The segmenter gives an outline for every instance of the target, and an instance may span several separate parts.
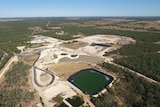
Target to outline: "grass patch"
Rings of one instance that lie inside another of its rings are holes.
[[[71,98],[65,99],[74,107],[78,107],[82,105],[83,105],[84,101],[82,100],[83,99],[78,96],[74,96],[70,99]]]
[[[53,99],[53,101],[59,102],[58,103],[60,106],[63,102],[63,98],[62,97],[58,95],[58,96]]]

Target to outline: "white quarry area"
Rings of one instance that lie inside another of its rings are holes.
[[[135,40],[129,37],[120,36],[112,35],[93,35],[95,36],[90,36],[78,39],[76,40],[86,42],[90,43],[89,44],[89,45],[85,47],[79,48],[79,52],[80,50],[81,52],[97,56],[102,57],[104,57],[102,56],[106,53],[104,52],[109,52],[117,49],[113,47],[107,47],[95,45],[96,46],[92,46],[92,44],[103,44],[101,45],[118,44],[123,45],[132,43],[136,42]]]
[[[45,46],[39,47],[37,47],[37,49],[41,49],[40,54],[39,60],[38,60],[36,64],[38,64],[41,69],[41,65],[43,69],[43,65],[45,65],[53,63],[59,63],[59,60],[63,58],[65,58],[74,59],[79,58],[80,55],[84,55],[93,56],[99,57],[104,59],[104,61],[109,61],[113,59],[111,58],[102,56],[106,53],[104,52],[109,52],[117,49],[114,47],[112,47],[112,44],[120,44],[124,45],[125,44],[134,43],[135,41],[135,40],[129,37],[120,36],[112,35],[96,35],[84,37],[76,39],[75,40],[75,41],[79,41],[84,42],[88,44],[87,46],[81,47],[77,49],[72,49],[64,47],[60,44],[62,44],[67,41],[65,41],[54,38],[44,36],[40,35],[37,35],[33,36],[30,43],[49,43]],[[21,50],[25,47],[19,47],[20,51]],[[99,45],[91,45],[93,44],[101,44]],[[74,57],[70,56],[72,55],[77,55]]]
[[[39,59],[39,62],[44,65],[54,63],[58,63],[60,59],[65,58],[63,57],[67,57],[71,59],[75,59],[78,58],[79,55],[86,55],[86,54],[81,52],[77,52],[73,50],[65,48],[61,48],[55,47],[56,48],[46,49],[42,51],[41,50],[41,55]],[[78,56],[76,57],[71,57],[71,55],[73,55],[75,54]]]
[[[103,57],[103,56],[105,52],[110,52],[108,51],[113,50],[113,47],[103,48],[105,47],[95,46],[85,46],[87,47],[79,48],[78,50],[84,53],[86,53],[91,55],[100,56],[98,57]]]
[[[135,42],[135,40],[129,37],[120,36],[114,35],[94,35],[92,36],[85,37],[82,39],[78,39],[78,40],[87,42],[92,43],[107,44],[116,44],[120,42],[118,41],[125,40],[123,41],[128,41],[130,43],[131,42]]]
[[[112,58],[106,57],[103,56],[105,52],[107,52],[115,49],[116,48],[112,47],[112,44],[120,44],[124,45],[125,44],[133,43],[136,41],[133,39],[128,37],[124,37],[113,35],[96,35],[80,38],[74,40],[77,41],[81,41],[87,43],[88,43],[88,45],[77,49],[70,49],[62,46],[61,44],[62,44],[66,41],[59,40],[54,38],[38,35],[34,36],[30,43],[49,43],[45,46],[34,48],[35,49],[40,49],[40,54],[39,58],[35,64],[36,67],[40,68],[40,69],[36,69],[37,74],[37,78],[36,76],[38,83],[39,83],[43,85],[49,83],[50,79],[46,81],[42,81],[40,80],[40,76],[43,74],[41,69],[46,70],[45,69],[47,68],[45,68],[47,64],[54,64],[59,63],[59,60],[66,57],[71,59],[75,59],[82,55],[94,56],[99,57],[104,59],[104,61],[108,61],[108,62],[112,60]],[[76,95],[76,92],[68,85],[66,81],[61,81],[54,71],[52,71],[55,77],[53,83],[48,86],[44,88],[39,87],[35,85],[34,85],[41,95],[45,97],[42,97],[48,100],[48,103],[52,103],[49,101],[59,95],[65,99],[73,96]],[[28,50],[32,50],[33,51],[33,48],[26,50],[29,52]],[[72,55],[77,55],[74,57],[72,57]],[[97,45],[91,45],[93,44],[99,44]],[[102,47],[101,45],[102,43]]]
[[[48,43],[55,44],[60,41],[60,40],[50,37],[48,37],[40,35],[35,35],[34,37],[33,35],[33,40],[32,38],[30,42],[31,44],[36,43]]]
[[[17,49],[21,51],[22,53],[25,48],[25,46],[18,46]]]
[[[67,83],[64,81],[58,81],[60,82],[57,81],[56,83],[44,91],[44,94],[48,100],[52,100],[50,99],[54,98],[59,95],[63,98],[65,98],[63,99],[69,98],[73,96],[78,95],[70,88],[72,87],[69,87]]]
[[[108,46],[107,45],[112,44],[120,44],[124,45],[125,44],[133,43],[136,41],[133,39],[128,37],[112,35],[95,35],[82,38],[75,39],[75,41],[81,41],[87,43],[88,43],[88,45],[83,47],[81,47],[77,49],[70,49],[62,46],[59,44],[62,44],[66,41],[55,39],[57,38],[53,38],[40,35],[35,35],[37,36],[33,36],[33,38],[30,43],[50,43],[46,46],[38,47],[41,48],[43,47],[43,49],[40,54],[39,61],[37,62],[39,62],[43,65],[54,63],[59,63],[59,60],[66,57],[71,59],[75,59],[79,57],[81,55],[85,55],[96,56],[102,58],[104,58],[105,61],[111,60],[113,59],[106,59],[106,57],[102,56],[106,53],[104,52],[109,52],[115,50],[116,50],[116,48],[111,46]],[[101,44],[106,46],[94,45],[91,44]],[[71,57],[71,55],[78,55],[75,57]]]
[[[110,44],[111,43],[115,44],[119,41],[117,40],[121,40],[121,37],[120,36],[110,35],[95,35],[93,36],[89,36],[82,39],[81,40],[81,41],[85,41],[91,43],[97,43],[106,44],[106,43]]]

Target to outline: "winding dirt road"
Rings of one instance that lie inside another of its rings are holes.
[[[33,74],[34,79],[34,83],[38,86],[40,87],[44,87],[48,86],[53,83],[55,77],[54,74],[46,70],[41,69],[36,66],[35,65],[38,60],[39,60],[40,54],[41,53],[36,54],[38,55],[38,57],[33,64],[32,67],[34,74],[33,72],[34,76]],[[48,84],[44,85],[43,85],[39,83],[38,82],[37,75],[36,71],[37,72],[36,70],[39,70],[48,74],[51,75],[51,79],[52,78],[50,82]]]

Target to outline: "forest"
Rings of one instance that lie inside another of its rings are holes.
[[[145,42],[141,43],[131,44],[124,46],[118,50],[114,51],[115,52],[108,53],[105,55],[114,54],[112,53],[121,55],[121,57],[114,59],[114,63],[115,62],[121,65],[129,68],[145,75],[158,81],[160,81],[160,52],[159,54],[160,48],[160,44],[156,44],[155,42]]]
[[[129,34],[125,33],[128,35],[126,36],[133,37],[136,41],[136,43],[134,44],[130,44],[126,45],[119,49],[111,52],[106,52],[105,56],[108,56],[112,54],[116,54],[120,56],[116,58],[115,57],[114,62],[126,67],[131,68],[129,69],[135,70],[135,71],[145,75],[158,81],[160,81],[160,45],[159,43],[160,39],[160,34],[156,33],[146,32],[133,32]]]
[[[97,106],[95,107],[106,107],[104,106],[111,107],[117,107],[121,106],[132,107],[159,107],[160,105],[159,100],[160,102],[160,85],[147,82],[147,81],[140,77],[139,77],[135,74],[128,72],[128,71],[113,65],[108,63],[103,63],[102,65],[104,68],[105,69],[110,72],[113,72],[118,75],[112,87],[111,88],[107,87],[106,86],[107,91],[106,93],[101,96],[100,96],[97,98],[92,97],[91,101]],[[119,106],[118,104],[119,102],[115,99],[117,99],[116,96],[121,100],[121,104]]]
[[[115,62],[119,64],[129,68],[147,76],[154,79],[155,80],[159,81],[160,83],[160,54],[145,54],[147,55],[132,56],[124,58],[116,59]]]

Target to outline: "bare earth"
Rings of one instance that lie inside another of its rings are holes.
[[[64,43],[61,45],[67,48],[74,49],[78,49],[78,48],[87,46],[89,44],[87,42],[75,41],[77,42],[72,41],[72,43]]]
[[[42,76],[41,74],[40,80],[42,81],[46,81],[50,80],[50,78],[48,74],[43,74]]]
[[[27,63],[31,65],[32,65],[37,58],[39,56],[35,55],[27,55],[20,58],[22,59],[22,60]]]
[[[47,65],[47,68],[50,68],[48,69],[56,73],[57,76],[61,76],[59,77],[63,80],[67,80],[69,77],[70,76],[78,71],[83,70],[81,69],[91,68],[91,65],[87,63],[81,62],[77,63],[73,62],[62,62],[64,63],[53,64]]]

